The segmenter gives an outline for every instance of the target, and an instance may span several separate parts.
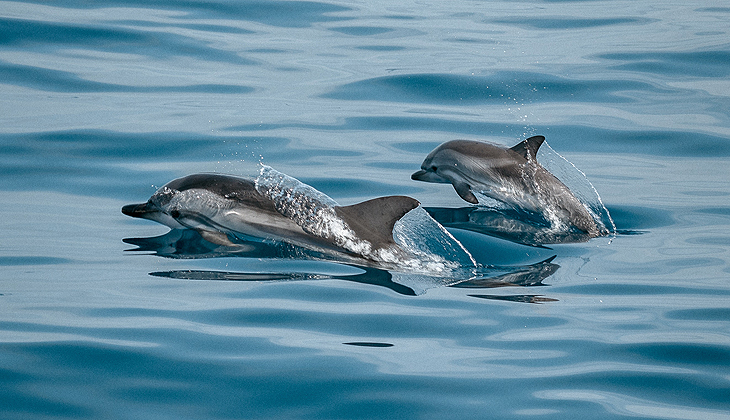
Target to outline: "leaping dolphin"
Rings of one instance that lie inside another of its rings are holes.
[[[533,136],[510,148],[490,143],[465,140],[455,140],[446,142],[435,148],[424,160],[420,170],[411,175],[412,180],[439,183],[451,183],[459,196],[470,204],[480,203],[473,192],[478,192],[517,209],[539,214],[552,224],[563,223],[585,232],[592,237],[599,236],[604,233],[586,207],[563,183],[538,163],[536,153],[546,138],[542,136]]]
[[[282,213],[280,203],[258,191],[254,180],[219,174],[195,174],[173,180],[161,188],[145,203],[127,205],[122,208],[122,213],[129,216],[148,219],[161,223],[171,228],[190,228],[199,232],[204,239],[216,244],[234,246],[228,234],[242,234],[257,238],[287,242],[320,252],[358,257],[368,260],[379,260],[383,252],[400,253],[404,252],[393,240],[393,227],[405,214],[419,206],[419,202],[413,198],[402,196],[381,197],[350,206],[323,206],[316,215],[321,219],[312,224],[311,216],[306,223]]]

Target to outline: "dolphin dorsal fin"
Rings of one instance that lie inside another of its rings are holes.
[[[538,150],[544,141],[546,137],[540,135],[529,138],[519,143],[510,149],[522,156],[527,160],[537,161],[536,154]]]
[[[407,213],[420,205],[418,201],[412,198],[404,196],[388,196],[373,199],[349,206],[335,206],[335,210],[338,216],[345,221],[350,228],[356,233],[359,238],[369,241],[376,249],[393,244],[393,226]]]

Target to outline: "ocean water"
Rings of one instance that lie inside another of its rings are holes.
[[[457,419],[730,419],[730,7],[719,1],[225,1],[0,1],[0,417],[4,419],[120,418],[171,419],[354,419],[358,418]],[[199,171],[255,175],[262,163],[303,181],[344,205],[384,195],[408,195],[455,218],[466,205],[449,185],[418,183],[409,177],[439,143],[460,137],[510,145],[536,133],[544,135],[552,148],[586,174],[614,219],[617,235],[539,248],[452,226],[449,231],[490,274],[455,285],[449,280],[291,255],[291,250],[262,246],[237,254],[220,250],[196,234],[121,215],[122,205],[143,201],[169,180]]]

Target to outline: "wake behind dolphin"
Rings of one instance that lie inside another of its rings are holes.
[[[536,215],[546,222],[548,229],[555,231],[566,231],[574,229],[584,234],[586,239],[608,234],[608,230],[597,215],[583,202],[561,181],[537,162],[537,151],[546,139],[542,136],[533,136],[510,148],[490,143],[465,140],[454,140],[441,144],[426,157],[419,170],[412,175],[412,179],[426,182],[451,183],[459,196],[466,201],[473,204],[483,204],[488,199],[496,200],[508,209],[524,213],[527,219]]]
[[[161,188],[145,203],[124,206],[122,210],[125,215],[153,220],[173,228],[189,228],[195,230],[208,242],[235,247],[235,238],[240,235],[261,240],[281,241],[345,260],[356,260],[413,272],[445,272],[451,270],[473,269],[476,264],[467,250],[420,207],[417,200],[402,196],[381,197],[350,206],[340,206],[329,197],[313,188],[267,166],[262,166],[259,176],[254,180],[218,174],[196,174],[173,180]]]

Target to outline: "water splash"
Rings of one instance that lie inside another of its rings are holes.
[[[582,204],[586,207],[598,226],[600,232],[616,235],[616,226],[608,210],[605,206],[597,190],[588,179],[584,172],[577,168],[574,164],[551,148],[546,140],[538,151],[538,162],[569,188]]]
[[[425,261],[433,261],[439,264],[456,263],[458,267],[476,267],[477,263],[468,250],[441,225],[430,216],[421,206],[408,213],[395,224],[393,231],[395,242],[403,248],[420,257]]]
[[[351,252],[390,266],[397,270],[422,273],[437,273],[441,276],[445,273],[464,270],[473,270],[476,266],[476,262],[469,252],[442,226],[428,215],[420,206],[405,215],[394,225],[393,234],[397,247],[375,248],[369,242],[358,237],[345,221],[338,217],[334,208],[339,205],[335,200],[304,183],[263,164],[255,181],[255,186],[258,192],[272,201],[279,212],[292,220],[310,234],[331,240],[340,247]]]

